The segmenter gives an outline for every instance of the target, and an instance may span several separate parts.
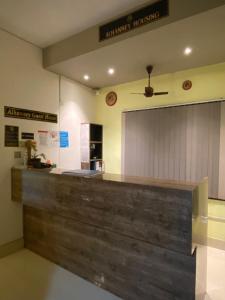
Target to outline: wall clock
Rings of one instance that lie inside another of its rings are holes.
[[[182,86],[184,90],[190,90],[192,87],[192,81],[188,80],[187,80],[183,82],[183,86]]]
[[[106,103],[109,107],[110,106],[116,105],[115,104],[117,101],[117,94],[114,92],[113,91],[109,92],[106,96]]]

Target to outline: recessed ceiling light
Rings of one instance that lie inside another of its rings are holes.
[[[84,74],[84,80],[88,81],[90,78],[90,76],[86,74],[85,76]]]
[[[187,56],[191,54],[192,52],[192,48],[190,47],[186,47],[184,51],[184,54]]]
[[[108,74],[113,75],[115,72],[116,71],[112,68],[109,68],[108,70]]]

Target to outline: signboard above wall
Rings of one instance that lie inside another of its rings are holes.
[[[121,34],[125,33],[158,20],[169,15],[169,0],[161,0],[157,2],[149,5],[130,14],[122,17],[116,20],[101,26],[100,25],[99,32],[99,41],[103,41],[117,36]]]
[[[5,106],[4,109],[4,115],[5,117],[22,119],[29,120],[46,122],[55,123],[57,123],[57,115],[55,114],[50,113],[42,112],[31,110],[24,109],[11,107]]]

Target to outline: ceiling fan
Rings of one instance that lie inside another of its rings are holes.
[[[143,93],[130,93],[132,94],[136,94],[143,95],[148,98],[151,97],[161,95],[166,95],[169,93],[167,92],[155,92],[154,94],[154,90],[152,86],[151,88],[150,82],[150,78],[153,68],[153,66],[151,65],[147,66],[146,68],[148,75],[148,85],[149,86],[145,87],[145,92]]]

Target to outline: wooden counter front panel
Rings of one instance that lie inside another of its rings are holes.
[[[193,300],[195,292],[195,256],[187,256],[140,241],[94,226],[78,222],[71,218],[66,218],[49,213],[46,211],[24,206],[24,231],[25,247],[39,254],[99,286],[127,300]]]
[[[192,191],[188,190],[165,188],[136,184],[97,180],[93,178],[82,178],[70,176],[47,174],[39,172],[24,171],[23,174],[23,203],[30,206],[50,211],[55,214],[105,229],[154,244],[164,248],[170,249],[180,253],[191,255],[192,243]]]
[[[13,169],[11,171],[11,197],[12,201],[21,202],[22,202],[22,190],[23,186],[22,181],[22,174],[21,170]]]

